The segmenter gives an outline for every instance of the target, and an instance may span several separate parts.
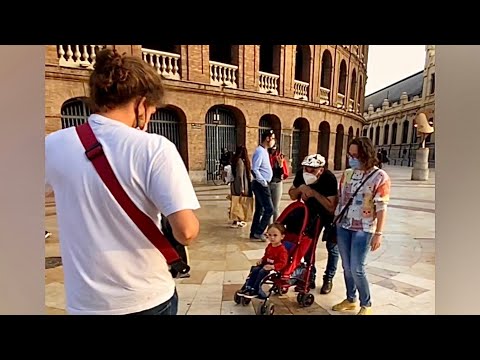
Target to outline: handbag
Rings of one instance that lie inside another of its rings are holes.
[[[229,216],[230,220],[249,222],[251,222],[253,218],[254,208],[254,198],[249,196],[238,196],[232,195],[231,198],[230,214]]]
[[[348,209],[351,205],[355,197],[359,191],[364,185],[379,169],[376,169],[366,177],[350,198],[347,203],[338,215],[334,217],[333,221],[330,224],[326,225],[323,232],[322,241],[326,241],[334,243],[337,243],[337,224],[342,220]]]
[[[122,208],[150,242],[162,253],[166,260],[169,267],[170,272],[174,278],[187,274],[190,270],[186,253],[184,253],[185,259],[179,256],[177,249],[184,246],[179,243],[173,238],[167,238],[160,230],[150,217],[143,212],[136,206],[122,187],[115,175],[101,145],[98,141],[89,123],[87,122],[75,128],[85,150],[85,155],[89,159],[104,183]]]

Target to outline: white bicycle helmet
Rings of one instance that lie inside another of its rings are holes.
[[[317,168],[325,166],[326,162],[325,158],[322,155],[318,154],[312,154],[314,155],[309,155],[305,157],[301,164],[302,166],[306,166],[314,168]]]

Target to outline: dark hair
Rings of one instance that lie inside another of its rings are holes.
[[[273,134],[274,136],[274,131],[272,130],[264,130],[266,131],[262,132],[261,138],[261,142],[264,142],[267,138],[272,136]]]
[[[276,222],[271,224],[267,227],[267,231],[271,229],[271,228],[275,228],[276,229],[283,235],[285,234],[286,230],[285,226],[283,224]]]
[[[276,145],[274,145],[274,147],[268,149],[268,153],[273,156],[275,156],[279,154],[280,154],[280,152]]]
[[[89,83],[91,104],[94,111],[105,111],[127,103],[133,99],[141,97],[145,97],[147,106],[161,106],[164,93],[161,77],[154,68],[138,57],[121,55],[116,50],[108,49],[104,49],[97,53],[94,69],[90,76]]]
[[[249,175],[251,172],[251,166],[250,161],[246,147],[242,145],[238,145],[240,146],[237,146],[236,151],[233,157],[232,158],[232,172],[233,176],[236,176],[236,165],[238,161],[238,159],[242,159],[244,162],[247,174]]]
[[[370,169],[379,163],[376,152],[373,145],[371,141],[368,137],[359,137],[355,138],[350,142],[349,147],[352,145],[358,145],[358,159],[363,165],[366,170]]]

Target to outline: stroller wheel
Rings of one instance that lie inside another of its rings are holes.
[[[279,295],[283,295],[287,293],[288,292],[288,288],[282,287],[283,286],[279,286],[275,288],[274,293]]]
[[[275,309],[274,304],[269,304],[268,308],[267,309],[267,314],[269,315],[273,315],[275,311]]]
[[[245,306],[249,305],[251,301],[251,299],[249,298],[242,297],[241,300],[242,305]]]
[[[236,293],[235,291],[234,297],[234,301],[236,304],[240,304],[242,299],[238,294],[238,290]]]
[[[303,303],[303,299],[305,294],[304,294],[300,292],[301,293],[298,293],[297,297],[297,301],[299,305],[302,305]]]
[[[299,293],[297,296],[297,301],[300,306],[304,307],[308,307],[312,305],[314,301],[314,295],[310,293],[306,294],[303,293]]]
[[[260,315],[273,315],[275,311],[275,308],[274,304],[270,303],[265,303],[267,304],[262,304],[260,307],[260,312],[259,310]]]

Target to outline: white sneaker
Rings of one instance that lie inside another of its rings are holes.
[[[246,226],[248,224],[246,222],[242,221],[241,221],[237,224],[239,226],[237,227],[242,227],[242,228]]]

